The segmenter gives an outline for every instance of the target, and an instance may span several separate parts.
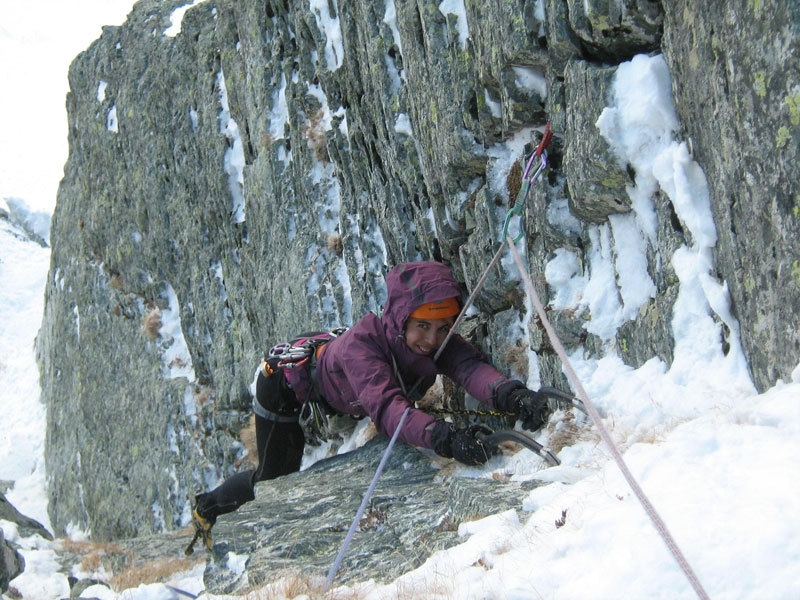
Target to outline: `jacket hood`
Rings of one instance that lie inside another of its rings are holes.
[[[415,309],[427,303],[440,301],[453,297],[458,298],[460,305],[463,305],[461,288],[453,276],[449,267],[442,263],[428,261],[424,262],[401,263],[391,269],[385,278],[387,291],[387,297],[381,319],[388,339],[394,340],[402,336],[406,320]]]

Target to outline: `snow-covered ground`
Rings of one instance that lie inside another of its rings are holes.
[[[628,191],[635,211],[590,229],[589,264],[584,268],[567,249],[557,252],[545,271],[558,307],[592,312],[586,329],[608,340],[619,326],[634,316],[655,290],[644,268],[643,254],[656,232],[652,195],[659,188],[670,200],[693,243],[662,259],[673,266],[682,284],[671,325],[676,342],[674,363],[667,365],[655,357],[637,370],[624,365],[611,345],[602,359],[585,360],[579,353],[569,358],[633,474],[660,514],[708,595],[716,599],[800,599],[800,370],[762,395],[755,393],[737,335],[741,325],[732,317],[725,283],[713,279],[712,249],[716,240],[705,177],[684,144],[675,139],[678,122],[671,102],[669,75],[662,57],[639,56],[619,68],[611,102],[596,125],[624,163],[633,163],[638,180]],[[463,544],[433,555],[423,566],[389,584],[366,582],[329,591],[330,598],[460,598],[583,600],[588,599],[691,598],[697,596],[628,486],[590,422],[583,419],[573,443],[560,450],[561,466],[548,468],[529,451],[495,458],[483,468],[458,468],[461,477],[507,477],[548,482],[521,499],[519,508],[459,526]],[[4,419],[0,437],[0,479],[15,482],[6,496],[20,511],[48,526],[43,455],[45,416],[32,345],[40,324],[49,250],[19,238],[8,224],[0,220],[0,394]],[[6,538],[22,546],[27,571],[11,583],[26,599],[49,600],[70,595],[66,577],[56,571],[52,544],[37,538],[21,539],[12,523],[0,522]],[[161,583],[115,593],[96,585],[83,594],[105,599],[163,600],[183,597]],[[202,571],[178,574],[169,584],[193,594],[202,594]],[[568,427],[567,415],[557,414],[539,441],[550,443]],[[334,42],[328,49],[327,67],[337,68],[342,55]],[[563,211],[552,210],[551,219],[555,226],[574,227]],[[323,26],[333,26],[322,4],[310,2]],[[444,1],[439,10],[460,12],[464,4]],[[264,590],[264,597],[282,597],[280,583]],[[16,218],[38,215],[16,202]],[[722,321],[729,331],[724,354]],[[528,382],[534,386],[539,378],[533,371]]]

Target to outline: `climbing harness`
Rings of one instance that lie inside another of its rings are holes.
[[[276,368],[283,368],[287,379],[298,397],[302,399],[303,403],[299,413],[298,421],[304,433],[307,443],[313,446],[317,446],[330,437],[329,408],[322,400],[317,390],[316,375],[316,362],[326,344],[346,332],[348,328],[340,327],[329,331],[303,333],[292,340],[273,346],[262,361],[262,366],[265,376],[269,376]],[[300,367],[308,368],[307,377],[301,374]],[[258,414],[259,407],[255,399],[253,405]]]

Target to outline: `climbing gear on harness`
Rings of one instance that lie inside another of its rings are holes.
[[[547,122],[543,136],[540,142],[532,154],[527,164],[522,177],[522,184],[514,204],[508,213],[505,220],[502,239],[505,240],[509,235],[508,231],[511,218],[516,215],[520,215],[530,190],[530,187],[542,173],[547,166],[547,156],[546,149],[552,138],[552,133],[549,122]],[[521,239],[524,234],[521,230],[518,234],[512,241],[515,243]],[[538,159],[538,163],[532,174],[529,173]]]
[[[329,425],[328,416],[331,411],[318,392],[316,378],[316,363],[326,344],[343,334],[348,328],[340,327],[330,331],[302,333],[291,341],[273,346],[262,363],[275,364],[274,369],[284,369],[284,374],[302,407],[299,413],[299,422],[309,445],[318,446],[329,437]]]
[[[329,417],[330,413],[326,410],[327,405],[317,400],[307,399],[303,404],[299,418],[299,423],[304,433],[306,442],[310,445],[317,447],[330,438],[330,424]]]
[[[317,332],[305,333],[291,341],[278,344],[272,347],[267,356],[280,359],[277,366],[281,368],[294,368],[305,365],[320,348],[346,331],[347,327],[340,327],[334,329],[329,332]]]

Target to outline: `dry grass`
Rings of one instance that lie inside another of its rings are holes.
[[[195,401],[197,405],[201,407],[206,405],[209,401],[213,401],[214,392],[212,388],[203,386],[197,390],[195,394]]]
[[[298,571],[285,571],[279,574],[270,582],[264,582],[262,586],[249,592],[243,596],[244,600],[282,600],[288,598],[305,598],[314,600],[332,597],[324,593],[321,581],[314,581],[307,575]]]
[[[254,589],[242,596],[244,600],[285,600],[289,598],[301,598],[305,600],[361,600],[369,594],[368,590],[354,589],[348,586],[336,587],[335,581],[333,589],[325,591],[323,578],[312,578],[300,571],[284,571],[276,574],[272,582],[264,582],[258,589]],[[408,581],[401,578],[394,582],[394,590],[384,597],[399,600],[413,600],[421,598],[455,599],[453,581],[453,573],[432,573],[430,581],[422,582],[413,579]]]
[[[328,250],[336,254],[337,256],[342,257],[343,255],[343,242],[341,236],[337,234],[333,234],[328,237],[327,242],[327,246]]]
[[[158,307],[154,307],[146,312],[142,320],[142,329],[146,336],[151,340],[157,340],[160,336],[160,331],[162,324],[162,313]]]
[[[501,350],[501,356],[502,360],[510,369],[514,374],[518,375],[521,380],[526,381],[528,377],[529,364],[528,357],[528,349],[524,339],[519,339],[513,344],[506,344]]]
[[[418,407],[423,410],[427,410],[442,409],[446,407],[446,401],[444,388],[442,378],[437,378],[434,384],[429,388],[425,394],[417,403]]]
[[[106,583],[118,592],[144,584],[163,582],[178,573],[190,570],[206,558],[201,556],[194,559],[181,558],[153,561],[128,568],[117,573]],[[84,571],[91,573],[96,573],[102,570],[112,571],[111,564],[120,562],[129,563],[134,559],[133,551],[122,547],[116,544],[90,541],[75,541],[67,539],[60,539],[59,544],[63,551],[81,556],[80,568]]]
[[[127,569],[112,577],[109,583],[114,590],[118,592],[126,589],[139,587],[139,585],[163,582],[178,573],[191,570],[197,563],[198,559],[191,560],[186,558],[176,558],[171,560],[161,561],[156,561]]]
[[[60,547],[65,551],[82,557],[80,564],[82,570],[89,572],[95,572],[102,566],[104,558],[110,555],[119,555],[130,557],[132,552],[123,550],[121,546],[111,543],[107,543],[87,541],[75,541],[68,539],[61,539],[59,542]]]
[[[308,141],[308,145],[317,161],[327,164],[331,160],[327,148],[327,142],[322,120],[325,112],[320,108],[317,112],[310,116],[303,128],[302,132]]]
[[[506,178],[506,185],[509,195],[509,202],[512,206],[516,201],[518,195],[522,186],[522,168],[519,162],[514,162]]]
[[[550,425],[551,429],[548,439],[548,447],[556,454],[566,447],[574,445],[581,441],[597,440],[598,444],[600,440],[598,435],[585,425],[576,422],[574,411],[568,411],[563,419]]]
[[[124,291],[124,283],[121,276],[117,273],[114,273],[110,279],[110,287],[118,291]]]

